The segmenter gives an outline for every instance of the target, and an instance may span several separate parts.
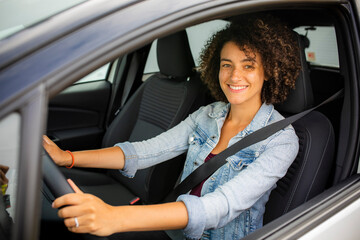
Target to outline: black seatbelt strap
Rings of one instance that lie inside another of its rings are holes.
[[[114,61],[112,68],[114,68],[115,69],[111,69],[109,79],[113,78],[111,95],[109,103],[109,108],[106,119],[106,126],[108,127],[112,121],[113,120],[115,111],[119,108],[119,91],[122,87],[122,83],[125,82],[120,80],[123,78],[124,69],[126,68],[127,60],[127,55],[124,55],[124,56]],[[111,76],[115,73],[111,72],[116,72],[114,77]]]
[[[121,100],[120,107],[117,112],[121,110],[127,100],[134,83],[136,78],[137,73],[139,66],[140,57],[138,52],[135,52],[132,57],[127,79],[125,83],[124,89]],[[114,114],[117,115],[117,113]]]
[[[139,65],[139,61],[140,57],[138,52],[135,52],[131,55],[125,55],[121,59],[118,65],[117,75],[114,80],[112,93],[110,110],[107,117],[107,127],[111,123],[118,113],[120,112],[128,98],[135,81],[137,72]],[[119,90],[124,89],[121,91]]]
[[[164,202],[168,202],[175,201],[179,195],[184,194],[188,192],[203,181],[209,177],[218,169],[225,164],[228,157],[233,155],[245,148],[263,140],[264,140],[280,130],[286,127],[309,113],[314,110],[342,96],[344,91],[342,89],[323,102],[318,105],[317,106],[281,120],[264,127],[248,135],[231,146],[221,152],[215,156],[205,163],[200,166],[187,177],[177,186],[173,190],[165,199]]]

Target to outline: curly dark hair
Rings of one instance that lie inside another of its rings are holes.
[[[270,104],[282,103],[288,95],[290,90],[295,88],[295,82],[300,70],[300,64],[298,44],[295,33],[276,18],[270,15],[260,14],[256,15],[248,15],[239,17],[233,22],[227,25],[227,27],[213,35],[204,48],[200,57],[200,68],[202,81],[206,84],[210,91],[212,96],[217,100],[227,102],[226,96],[222,91],[219,82],[220,54],[223,47],[227,42],[234,42],[246,55],[259,53],[261,57],[266,79],[264,82],[261,95],[261,101]]]

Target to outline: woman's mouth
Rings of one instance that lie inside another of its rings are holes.
[[[242,86],[228,85],[231,90],[236,91],[241,91],[247,88],[249,86],[246,86],[242,85]]]

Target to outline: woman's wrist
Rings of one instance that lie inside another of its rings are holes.
[[[66,151],[62,151],[62,157],[63,161],[61,162],[61,166],[65,166],[67,167],[71,166],[73,162],[73,158],[71,154],[70,153]]]
[[[70,154],[72,160],[70,161],[72,161],[71,164],[72,165],[65,166],[70,169],[71,168],[73,167],[75,163],[75,159],[73,153],[71,151],[67,150],[65,151]]]

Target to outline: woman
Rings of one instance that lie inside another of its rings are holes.
[[[167,160],[186,151],[187,155],[182,180],[201,164],[250,133],[283,118],[274,108],[272,104],[283,102],[294,85],[299,71],[299,62],[297,44],[293,32],[271,16],[244,16],[214,35],[205,48],[201,57],[201,70],[202,78],[217,101],[199,109],[178,125],[166,132],[150,140],[134,143],[120,143],[111,148],[71,153],[63,151],[45,136],[43,145],[58,165],[83,167],[120,169],[124,175],[132,177],[138,169],[142,169]],[[298,147],[298,140],[293,128],[289,126],[266,139],[243,150],[227,159],[228,163],[223,166],[208,179],[187,194],[179,196],[177,202],[144,206],[111,206],[92,195],[82,193],[73,182],[69,181],[77,193],[66,195],[55,200],[53,204],[53,208],[61,208],[58,213],[70,231],[79,233],[88,232],[96,235],[105,236],[117,232],[159,230],[182,229],[186,237],[192,239],[240,239],[262,226],[262,217],[265,210],[265,204],[278,179],[285,175],[288,168],[297,155]]]

